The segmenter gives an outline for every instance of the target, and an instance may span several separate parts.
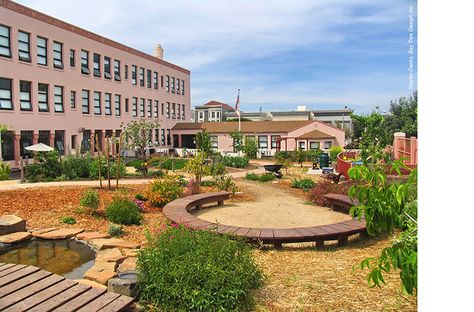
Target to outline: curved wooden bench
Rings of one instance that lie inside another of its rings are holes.
[[[261,242],[264,244],[272,244],[278,248],[284,243],[315,242],[317,247],[323,247],[325,241],[337,240],[340,246],[346,245],[348,241],[348,237],[355,234],[366,234],[366,229],[365,222],[356,220],[349,220],[327,225],[307,227],[285,228],[258,228],[240,227],[214,223],[197,218],[189,213],[194,209],[199,209],[204,204],[216,202],[222,206],[223,201],[230,198],[230,192],[217,192],[194,195],[178,199],[168,204],[163,208],[163,212],[166,217],[174,223],[185,225],[193,229],[207,230],[223,234],[228,234],[242,237],[251,242]]]
[[[330,207],[335,211],[343,212],[344,213],[349,214],[349,212],[352,206],[357,205],[358,205],[358,201],[356,200],[353,201],[350,197],[346,195],[333,193],[330,193],[323,196],[326,200],[329,207]]]

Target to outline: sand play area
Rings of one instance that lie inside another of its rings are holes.
[[[303,199],[271,183],[263,183],[244,180],[239,183],[245,186],[245,192],[250,192],[255,200],[238,203],[226,203],[222,206],[205,208],[198,211],[193,211],[193,215],[209,222],[215,222],[228,225],[244,227],[278,228],[301,227],[330,224],[351,219],[349,215],[333,211],[329,208],[309,204]]]

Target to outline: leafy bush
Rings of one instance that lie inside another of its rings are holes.
[[[175,176],[166,176],[166,177],[152,181],[148,186],[146,196],[149,202],[154,206],[162,207],[168,203],[180,197],[183,192],[183,187],[179,178]]]
[[[208,187],[216,185],[215,184],[213,180],[203,180],[205,181],[201,181],[200,185],[204,187]]]
[[[251,172],[247,172],[245,178],[245,179],[253,181],[258,181],[259,179],[259,175],[255,173]]]
[[[343,149],[341,146],[339,146],[334,145],[330,147],[329,152],[329,157],[331,161],[335,161],[337,159],[337,155],[344,150]]]
[[[108,230],[108,234],[113,237],[119,237],[123,235],[124,234],[123,227],[120,225],[114,224],[110,224]]]
[[[91,190],[86,190],[82,195],[80,201],[80,205],[88,210],[89,213],[92,213],[96,212],[100,205],[100,201],[99,192],[96,190],[89,189]]]
[[[187,159],[168,159],[161,164],[161,168],[169,170],[172,170],[173,168],[173,161],[174,163],[174,170],[179,170],[183,169],[186,165],[188,161]]]
[[[251,310],[253,306],[253,290],[262,286],[263,282],[263,274],[253,260],[250,247],[241,240],[232,240],[227,237],[205,231],[191,231],[181,226],[165,228],[159,235],[153,237],[148,234],[148,246],[139,251],[137,266],[139,273],[139,295],[141,300],[148,302],[163,311],[242,311]]]
[[[194,175],[195,179],[199,182],[201,181],[201,178],[207,176],[211,174],[211,167],[208,163],[206,159],[204,157],[203,153],[199,153],[189,160],[186,164],[184,168],[185,171]]]
[[[213,163],[211,166],[210,174],[214,176],[218,175],[222,175],[226,173],[226,170],[225,165],[221,162],[217,162],[219,163]]]
[[[256,159],[257,155],[258,146],[256,140],[247,138],[245,141],[243,149],[243,151],[246,157],[247,157],[250,159]]]
[[[320,182],[316,183],[314,187],[309,191],[309,196],[311,201],[315,204],[321,206],[325,206],[327,203],[326,199],[323,196],[329,193],[347,194],[347,189],[340,184],[335,184],[330,181],[325,179]]]
[[[67,216],[69,217],[65,217],[61,218],[61,222],[67,224],[75,224],[76,222],[76,221],[74,217]]]
[[[235,193],[239,190],[237,186],[230,175],[219,175],[213,177],[214,184],[217,188],[218,190],[231,192]]]
[[[161,170],[152,170],[148,171],[147,175],[148,177],[152,177],[159,178],[164,176],[165,174],[166,173]]]
[[[0,162],[0,181],[5,180],[9,180],[10,178],[10,169],[9,164]]]
[[[98,178],[99,176],[99,158],[97,157],[91,162],[90,167],[89,176],[92,178]],[[101,156],[100,159],[100,171],[102,178],[107,177],[107,161],[105,156]],[[117,163],[111,161],[110,166],[110,176],[111,178],[115,178],[117,174]],[[119,172],[120,176],[124,176],[126,172],[126,166],[124,165],[122,161],[121,160]]]
[[[291,187],[293,188],[302,189],[306,191],[314,187],[315,183],[314,180],[313,180],[309,178],[305,178],[301,179],[293,179],[292,182]]]
[[[259,181],[262,182],[266,182],[274,180],[275,177],[274,174],[270,173],[265,173],[267,174],[263,174],[259,176]]]
[[[314,150],[311,150],[305,151],[305,160],[307,161],[316,162],[314,161],[319,161],[319,157],[323,152],[322,150],[318,149]]]
[[[92,162],[92,158],[88,155],[83,156],[79,155],[70,155],[65,158],[62,163],[63,175],[69,180],[74,180],[80,178],[85,178],[89,177],[90,166]]]
[[[115,196],[112,201],[106,208],[106,215],[109,221],[114,223],[126,225],[135,224],[139,225],[142,219],[138,206],[133,202],[125,198]]]
[[[143,195],[139,193],[140,194],[136,194],[134,198],[138,200],[140,200],[145,201],[146,199],[147,198]]]
[[[27,165],[25,173],[26,178],[29,182],[52,181],[56,179],[61,176],[62,172],[62,168],[59,159],[59,154],[56,150],[48,152],[39,152],[36,157],[37,163]]]
[[[199,182],[193,179],[191,179],[188,183],[183,193],[184,196],[189,196],[193,195],[201,193],[200,192],[200,187]]]
[[[248,166],[249,162],[249,158],[248,157],[244,157],[234,156],[236,157],[230,156],[224,156],[222,160],[223,165],[228,167],[241,168],[245,168]]]

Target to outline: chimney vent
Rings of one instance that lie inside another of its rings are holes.
[[[160,44],[157,44],[154,50],[155,54],[154,56],[159,59],[163,59],[164,53],[164,51]]]

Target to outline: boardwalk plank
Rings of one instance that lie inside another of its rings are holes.
[[[32,274],[22,278],[14,282],[4,286],[0,288],[0,298],[5,296],[11,293],[19,290],[38,281],[51,275],[52,275],[52,273],[45,271],[41,270]]]
[[[7,263],[9,264],[3,264],[0,268],[0,272],[5,270],[13,266],[15,266],[15,264],[11,263]]]
[[[27,266],[26,265],[16,264],[15,264],[14,265],[8,268],[7,269],[0,272],[0,279],[2,279],[7,275],[15,272]]]
[[[98,311],[103,312],[110,312],[121,311],[133,303],[134,299],[130,297],[125,296],[121,296],[116,299]]]
[[[40,270],[41,269],[31,266],[26,266],[12,273],[2,277],[0,280],[0,287],[4,286],[24,277],[28,275],[30,275]]]
[[[39,281],[27,287],[3,297],[0,301],[0,310],[8,307],[33,295],[38,292],[59,282],[65,279],[64,277],[54,274],[53,275]]]
[[[92,288],[88,290],[80,296],[73,299],[67,303],[59,307],[54,311],[56,312],[65,312],[76,311],[97,298],[106,292],[106,290],[93,287]]]
[[[93,312],[98,311],[119,297],[121,295],[111,292],[107,292],[89,303],[81,308],[81,309],[77,310],[77,312]]]
[[[27,311],[32,312],[47,312],[55,310],[58,307],[66,303],[72,299],[81,295],[92,287],[82,284],[78,284],[74,286],[49,298],[45,301],[38,305]]]

